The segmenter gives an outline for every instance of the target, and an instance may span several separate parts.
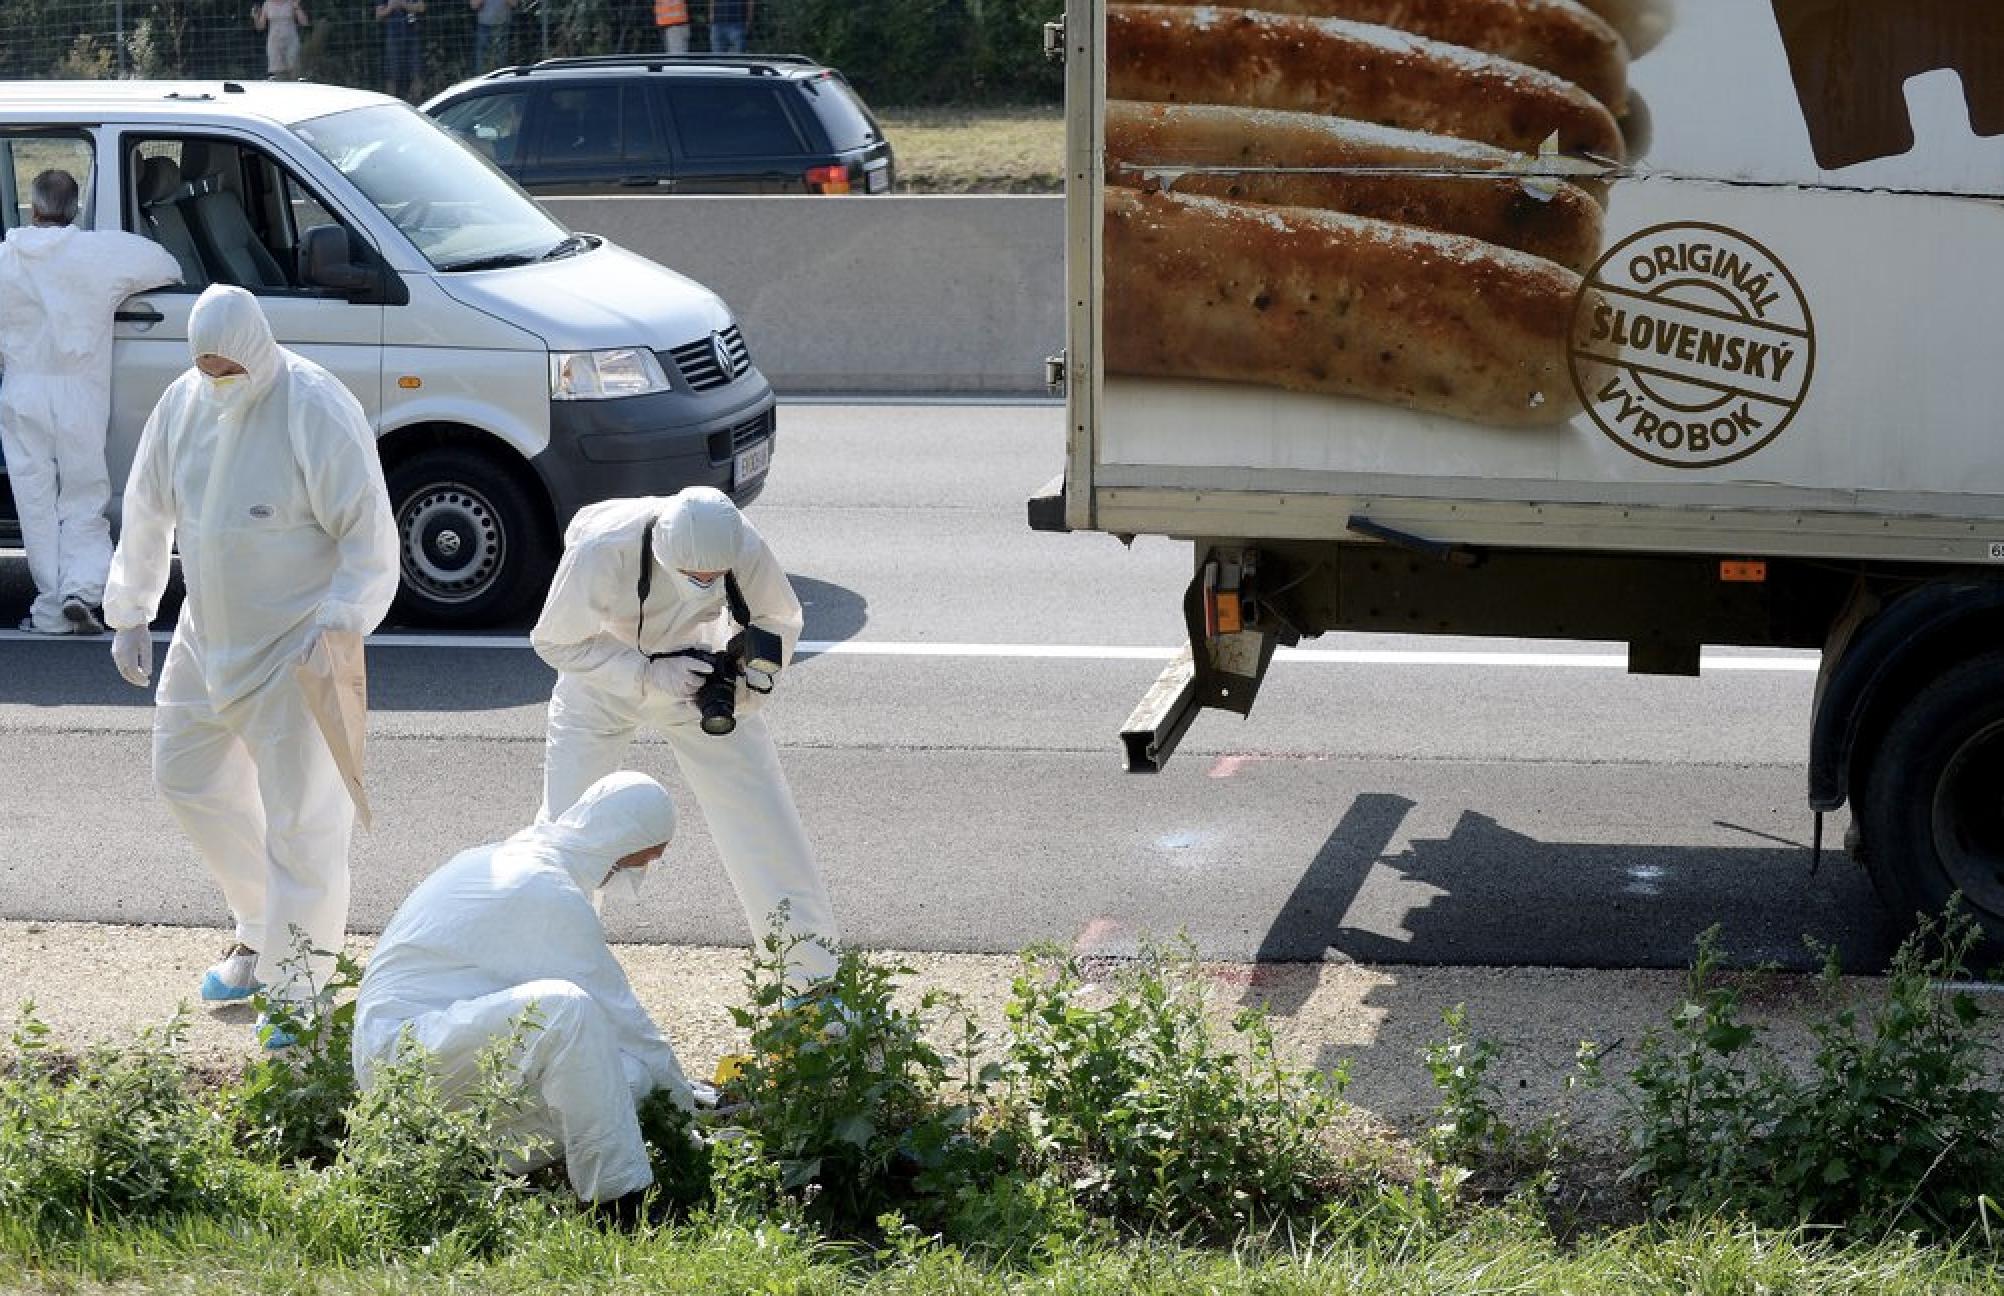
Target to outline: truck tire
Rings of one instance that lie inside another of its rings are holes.
[[[545,592],[556,555],[544,509],[512,475],[489,460],[464,450],[431,448],[395,465],[385,474],[400,548],[401,586],[395,613],[398,619],[430,626],[465,628],[490,626],[521,615]]]
[[[1903,925],[1919,913],[1936,914],[1958,891],[1987,934],[1987,954],[2004,950],[2004,652],[1990,652],[1953,667],[1918,692],[1897,715],[1870,760],[1856,812],[1864,862],[1879,893]]]

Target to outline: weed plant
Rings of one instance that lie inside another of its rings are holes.
[[[673,1099],[667,1090],[657,1090],[640,1103],[637,1114],[654,1176],[658,1215],[681,1218],[712,1204],[712,1182],[715,1174],[710,1143],[705,1139],[693,1114]]]
[[[1576,1150],[1570,1125],[1572,1098],[1576,1093],[1603,1086],[1602,1050],[1591,1041],[1581,1041],[1576,1049],[1574,1070],[1565,1077],[1556,1107],[1528,1125],[1514,1125],[1501,1114],[1501,1091],[1488,1074],[1502,1052],[1496,1042],[1473,1033],[1464,1004],[1442,1010],[1447,1037],[1426,1047],[1422,1057],[1439,1099],[1434,1122],[1425,1135],[1425,1147],[1438,1161],[1491,1177],[1505,1186],[1556,1175],[1561,1159]]]
[[[912,1009],[896,1002],[897,981],[913,971],[849,949],[837,950],[835,971],[803,995],[787,973],[802,940],[774,927],[746,963],[744,1005],[732,1009],[733,1020],[749,1034],[749,1050],[732,1092],[750,1104],[742,1119],[744,1140],[731,1159],[731,1209],[745,1209],[740,1190],[762,1200],[773,1192],[767,1176],[743,1173],[746,1151],[770,1160],[777,1171],[777,1193],[791,1194],[812,1222],[837,1234],[868,1234],[881,1214],[901,1210],[935,1221],[995,1168],[995,1157],[968,1133],[988,1079],[934,1041],[957,1026],[966,1059],[982,1042],[959,1001],[941,991],[928,991]]]
[[[226,1102],[246,1148],[257,1155],[283,1163],[300,1162],[320,1167],[333,1162],[346,1136],[349,1111],[357,1096],[351,1056],[356,993],[361,981],[361,968],[345,951],[335,956],[333,975],[306,1006],[258,1000],[274,1026],[297,1041],[290,1049],[268,1051],[248,1067],[243,1079],[226,1094]],[[302,943],[294,959],[304,965],[307,949]]]
[[[1094,1004],[1078,961],[1050,949],[1028,955],[1007,1007],[1010,1041],[1007,1086],[1011,1117],[1021,1124],[1033,1169],[1066,1186],[1086,1211],[1146,1230],[1216,1237],[1314,1213],[1339,1189],[1345,1175],[1330,1138],[1346,1076],[1292,1069],[1279,1059],[1269,1023],[1257,1009],[1240,1012],[1225,1035],[1213,1028],[1190,952],[1152,949],[1117,979],[1102,1003]]]
[[[532,1011],[480,1053],[472,1076],[455,1085],[442,1078],[432,1059],[404,1033],[391,1058],[376,1065],[371,1085],[352,1104],[341,1149],[330,1167],[303,1179],[302,1204],[311,1215],[333,1222],[334,1252],[384,1253],[449,1246],[473,1256],[495,1251],[529,1218],[553,1203],[531,1187],[524,1172],[553,1159],[548,1138],[525,1119],[526,1096],[516,1065],[526,1035],[540,1028]]]
[[[1441,1161],[1474,1169],[1496,1161],[1511,1146],[1517,1133],[1499,1113],[1501,1094],[1488,1072],[1500,1053],[1495,1042],[1472,1034],[1464,1004],[1442,1010],[1447,1039],[1429,1045],[1424,1054],[1425,1065],[1440,1100],[1435,1120],[1427,1133],[1427,1148]]]
[[[192,1090],[178,1053],[187,1025],[179,1013],[162,1029],[144,1031],[128,1048],[97,1047],[70,1065],[50,1047],[48,1030],[28,1003],[12,1035],[12,1059],[0,1083],[0,1218],[14,1218],[41,1232],[69,1232],[112,1219],[148,1219],[188,1212],[229,1210],[243,1187],[226,1120]]]
[[[1635,1097],[1627,1134],[1632,1160],[1628,1174],[1645,1186],[1658,1213],[1688,1215],[1732,1210],[1773,1226],[1815,1223],[1868,1234],[1913,1229],[1935,1237],[1962,1237],[1978,1224],[1983,1195],[2004,1182],[2004,1096],[1988,1082],[1992,1052],[1983,1028],[1986,1015],[1970,994],[1943,986],[1961,980],[1980,933],[1972,919],[1953,906],[1943,919],[1925,921],[1894,956],[1883,1001],[1867,1015],[1843,1006],[1812,1022],[1816,1051],[1806,1075],[1792,1075],[1745,1017],[1736,986],[1720,976],[1716,930],[1702,937],[1683,1001],[1666,1028],[1649,1034],[1631,1078]],[[1832,955],[1826,962],[1825,985],[1835,998],[1839,970]]]

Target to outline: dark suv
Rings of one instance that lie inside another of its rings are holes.
[[[423,105],[423,109],[465,139],[525,188],[540,195],[664,192],[691,194],[866,194],[890,192],[895,177],[892,151],[877,122],[841,74],[800,56],[682,55],[661,54],[565,58],[506,68],[451,87]]]

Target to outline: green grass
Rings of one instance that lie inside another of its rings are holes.
[[[1033,953],[1011,995],[1007,1057],[994,1068],[960,1069],[983,1042],[947,1000],[912,1010],[894,999],[901,968],[844,950],[832,990],[847,1029],[830,1033],[825,1008],[786,1000],[789,948],[777,928],[747,967],[740,1020],[752,1039],[737,1136],[693,1150],[686,1120],[642,1112],[658,1174],[694,1190],[654,1201],[675,1224],[629,1233],[604,1231],[548,1169],[523,1180],[507,1171],[517,1037],[497,1044],[472,1095],[448,1101],[421,1055],[403,1056],[359,1099],[329,1079],[347,1057],[344,1005],[308,1024],[301,1069],[281,1062],[216,1091],[180,1068],[180,1020],[129,1044],[64,1055],[28,1009],[0,1063],[0,1292],[767,1292],[930,1296],[1359,1293],[1801,1293],[1805,1296],[2004,1293],[1997,1159],[1986,1155],[1964,1196],[1937,1193],[1934,1212],[1839,1203],[1814,1215],[1836,1227],[1776,1226],[1799,1217],[1745,1186],[1714,1197],[1658,1192],[1646,1222],[1610,1207],[1611,1181],[1573,1178],[1561,1119],[1526,1168],[1481,1187],[1480,1168],[1503,1138],[1489,1121],[1461,1120],[1463,1164],[1394,1164],[1338,1137],[1337,1097],[1276,1064],[1260,1017],[1208,1023],[1190,955],[1164,948],[1091,984],[1062,953]],[[1937,1011],[1926,968],[1902,952],[1907,967],[1869,1028],[1884,1063],[1858,1074],[1929,1068],[1974,1037],[1955,1001]],[[1687,1075],[1701,1076],[1750,1044],[1713,992],[1673,1015],[1690,1033]],[[1894,1112],[1847,1136],[1861,1153],[1938,1135]],[[1442,1086],[1451,1108],[1471,1116],[1489,1094],[1479,1065],[1465,1084]],[[1669,1130],[1639,1126],[1643,1151],[1711,1133],[1688,1116]],[[1488,1054],[1459,1020],[1435,1064]],[[1921,1051],[1882,1019],[1926,1025],[1941,1040]],[[951,1057],[928,1041],[958,1020],[964,1031]],[[1853,1039],[1850,1016],[1827,1019],[1829,1038]],[[1704,993],[1709,959],[1700,957],[1693,993]],[[338,1137],[317,1118],[339,1110]]]
[[[1055,106],[1013,109],[886,109],[876,113],[896,153],[901,193],[1057,193],[1062,191],[1064,129],[1062,111]]]
[[[449,1289],[461,1293],[868,1293],[886,1296],[975,1296],[1032,1291],[1080,1296],[1124,1296],[1135,1293],[1289,1296],[1293,1293],[1613,1293],[1672,1296],[1695,1292],[1785,1292],[1808,1296],[1904,1296],[1909,1293],[2004,1293],[2004,1275],[1969,1255],[1897,1241],[1838,1248],[1799,1233],[1768,1233],[1741,1225],[1619,1233],[1562,1248],[1521,1218],[1496,1210],[1450,1236],[1389,1238],[1367,1248],[1298,1241],[1262,1249],[1198,1250],[1152,1242],[1053,1243],[1039,1256],[999,1261],[916,1239],[874,1251],[819,1242],[776,1228],[703,1223],[635,1235],[603,1232],[574,1215],[548,1219],[503,1257],[482,1263],[442,1254],[301,1272],[287,1221],[268,1220],[229,1228],[208,1220],[168,1227],[106,1227],[53,1251],[10,1222],[0,1221],[0,1289],[56,1292],[227,1292],[360,1294]]]

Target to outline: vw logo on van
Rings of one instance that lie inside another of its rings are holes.
[[[710,340],[712,354],[720,373],[727,378],[737,377],[734,360],[722,332],[712,332]]]

